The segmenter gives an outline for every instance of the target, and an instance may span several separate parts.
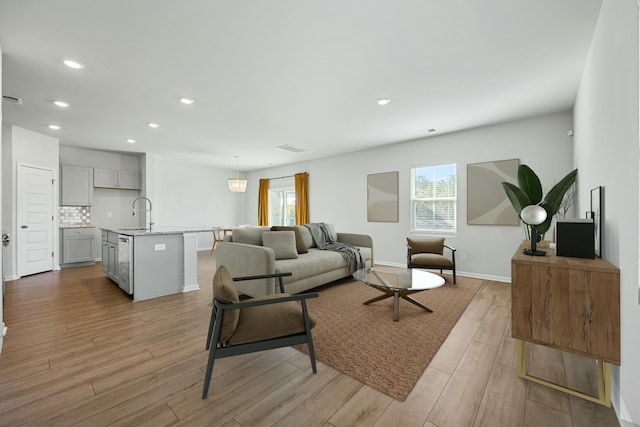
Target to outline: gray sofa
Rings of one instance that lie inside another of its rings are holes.
[[[256,227],[240,228],[234,229],[231,235],[225,236],[224,241],[217,244],[215,250],[217,266],[224,265],[233,277],[260,275],[287,272],[293,273],[283,279],[285,292],[295,294],[351,275],[346,261],[340,253],[328,250],[321,250],[317,248],[308,228],[304,226],[292,227]],[[361,234],[335,233],[332,225],[328,224],[331,234],[336,241],[350,244],[360,249],[366,267],[373,266],[373,242],[370,236]],[[239,292],[253,297],[277,293],[277,284],[274,279],[261,279],[235,283]]]

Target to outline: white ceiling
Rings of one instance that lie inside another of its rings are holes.
[[[572,108],[602,0],[270,0],[162,0],[0,0],[0,45],[3,51],[3,94],[23,98],[23,106],[2,103],[5,122],[59,138],[61,144],[103,150],[161,153],[235,170],[236,154],[243,171],[319,158],[417,138]],[[74,71],[61,64],[61,58],[75,58],[86,66]],[[286,143],[306,151],[296,154],[275,148]],[[57,98],[72,104],[64,110],[50,103]],[[196,99],[190,107],[177,102],[183,96]],[[386,107],[378,106],[375,100],[386,97],[392,100]],[[61,125],[59,132],[46,128],[49,123]],[[159,129],[149,129],[146,122],[158,122]],[[136,138],[136,144],[125,143],[125,138]]]

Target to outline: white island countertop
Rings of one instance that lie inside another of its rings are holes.
[[[113,232],[119,234],[127,235],[136,237],[140,236],[159,235],[182,234],[188,233],[211,232],[213,231],[213,227],[201,226],[153,226],[152,229],[139,227],[135,228],[101,228],[101,230]]]

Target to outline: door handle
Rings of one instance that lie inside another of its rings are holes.
[[[22,225],[21,228],[23,229],[27,229],[28,227],[28,225]]]

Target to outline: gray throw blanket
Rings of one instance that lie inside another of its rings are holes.
[[[304,226],[309,229],[318,249],[325,250],[330,250],[339,252],[347,262],[350,273],[352,273],[360,269],[365,268],[365,266],[360,250],[352,245],[346,243],[336,242],[333,238],[328,227],[325,223],[311,223]]]

